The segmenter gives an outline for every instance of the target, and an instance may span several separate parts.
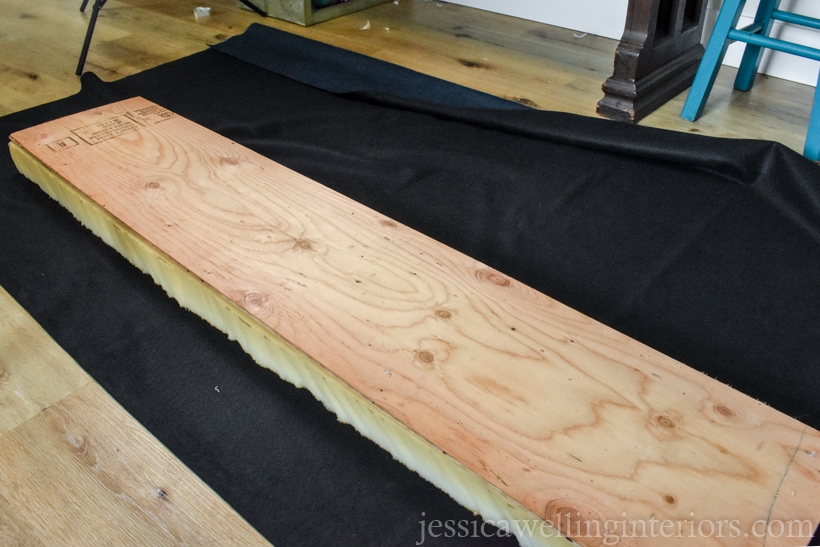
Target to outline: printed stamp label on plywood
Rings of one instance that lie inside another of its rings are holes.
[[[75,139],[71,137],[66,137],[53,142],[47,145],[52,151],[57,152],[76,146],[80,143]]]
[[[155,105],[117,115],[104,121],[95,123],[72,130],[73,133],[85,142],[92,145],[138,130],[144,126],[150,126],[175,117],[174,113],[167,109]]]
[[[153,105],[143,108],[127,112],[127,116],[144,125],[152,125],[172,118],[176,116],[176,114],[169,110],[158,105]]]
[[[72,130],[73,133],[89,144],[93,145],[125,134],[139,129],[141,127],[137,123],[124,115],[120,115],[101,122],[94,123],[89,125]]]

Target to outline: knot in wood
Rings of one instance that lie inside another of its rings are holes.
[[[507,287],[511,285],[511,281],[505,276],[494,270],[487,268],[479,270],[476,274],[477,278],[481,281],[490,283],[502,287]]]
[[[295,248],[297,249],[304,250],[310,250],[312,249],[312,245],[310,241],[301,239],[297,239],[295,244]]]
[[[549,501],[545,509],[545,520],[567,537],[571,538],[576,537],[583,540],[585,546],[594,546],[603,545],[604,535],[598,536],[592,532],[600,528],[600,524],[606,521],[603,516],[597,509],[567,499]]]
[[[249,310],[256,311],[264,309],[268,306],[270,299],[268,295],[260,292],[250,291],[245,294],[243,298],[244,302]]]
[[[726,418],[734,418],[736,415],[735,411],[728,407],[724,405],[717,405],[714,410],[720,415]]]
[[[669,416],[660,415],[655,418],[655,421],[660,427],[668,429],[672,429],[676,426],[674,422]]]
[[[427,350],[422,350],[417,353],[417,357],[421,362],[430,364],[434,361],[435,357],[433,353]]]

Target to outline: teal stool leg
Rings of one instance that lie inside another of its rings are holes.
[[[729,31],[736,26],[746,0],[725,0],[719,12],[715,25],[701,61],[691,88],[680,117],[689,121],[693,121],[700,117],[713,85],[719,69],[729,44],[727,39]]]
[[[810,116],[808,129],[804,151],[804,156],[814,161],[820,161],[820,75],[819,73],[812,110]]]
[[[748,91],[753,85],[761,61],[763,48],[751,44],[747,44],[738,71],[734,84],[734,88],[741,91]],[[761,0],[755,18],[754,22],[761,25],[761,29],[757,34],[761,36],[769,36],[773,22],[772,15],[775,10],[779,8],[780,0]]]

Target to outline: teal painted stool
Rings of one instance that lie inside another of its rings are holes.
[[[751,88],[758,70],[763,47],[820,61],[820,49],[768,37],[774,20],[820,30],[820,19],[779,10],[780,0],[761,0],[753,24],[741,29],[736,27],[746,0],[724,0],[707,46],[681,114],[682,119],[693,121],[700,116],[710,92],[727,49],[732,42],[739,41],[746,43],[744,54],[734,83],[735,90],[746,91]],[[820,77],[818,83],[810,116],[804,151],[804,155],[814,161],[820,161]]]

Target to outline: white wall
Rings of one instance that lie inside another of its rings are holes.
[[[447,0],[448,2],[512,16],[615,39],[620,39],[623,33],[627,10],[628,0],[541,0]]]
[[[615,39],[620,39],[624,29],[628,0],[574,0],[570,2],[563,0],[447,0],[452,3],[494,12]],[[815,61],[766,50],[760,72],[814,86],[817,82],[819,64]],[[778,23],[771,35],[820,48],[820,31],[783,25]],[[782,0],[781,8],[820,18],[820,3],[816,0]],[[722,0],[709,0],[706,18],[705,37],[709,35]],[[742,44],[733,44],[727,53],[725,65],[738,66],[742,52]],[[751,23],[758,4],[757,0],[750,0],[745,7],[741,21],[742,25]]]
[[[813,86],[817,83],[819,62],[770,50],[765,50],[759,72]],[[784,25],[776,22],[770,36],[820,48],[820,31],[791,25]],[[820,3],[816,0],[782,0],[781,9],[820,18]],[[742,58],[743,43],[735,43],[730,46],[723,63],[737,68]],[[721,0],[710,0],[708,5],[705,35],[708,37],[720,6]],[[744,7],[739,26],[745,26],[753,22],[758,2],[753,0]]]

